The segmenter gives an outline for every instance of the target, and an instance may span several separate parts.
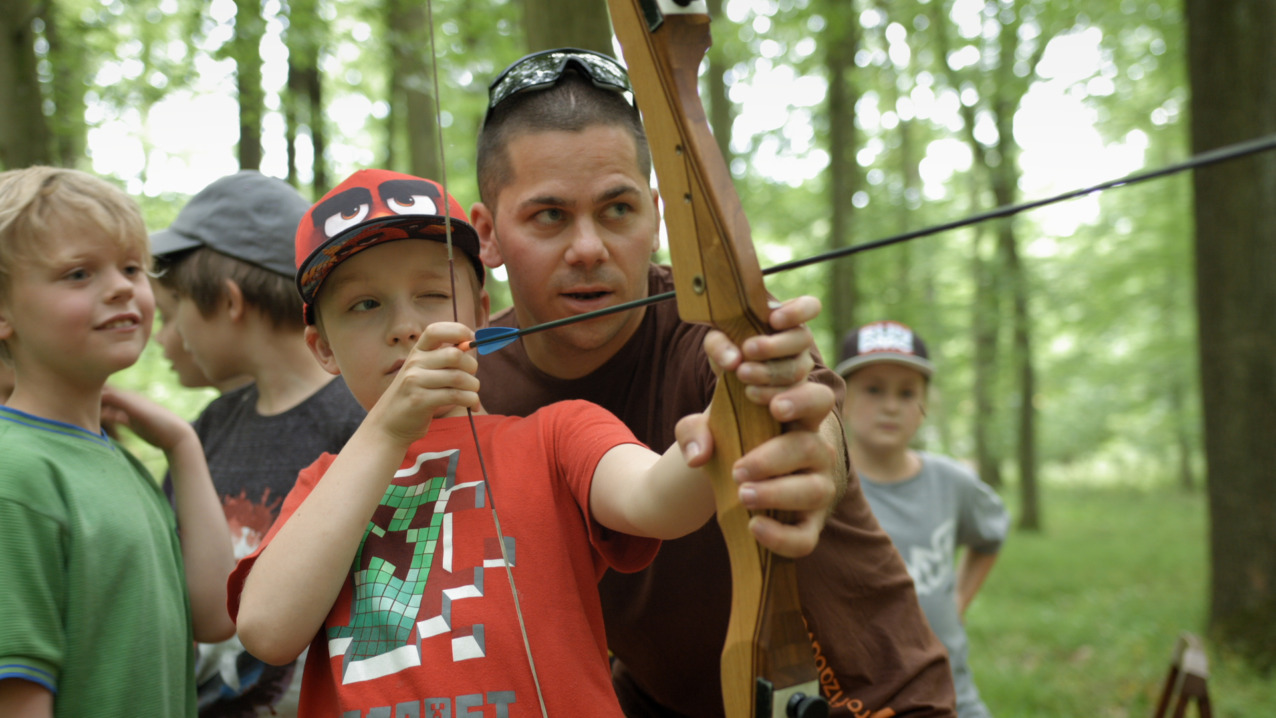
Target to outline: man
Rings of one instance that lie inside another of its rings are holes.
[[[630,88],[624,70],[607,56],[566,49],[531,55],[510,66],[491,86],[491,102],[479,140],[478,169],[481,201],[471,211],[486,266],[507,266],[514,308],[493,318],[492,324],[524,327],[625,302],[672,289],[671,273],[649,261],[659,242],[658,196],[650,185],[650,155],[637,112],[622,94]],[[953,690],[944,651],[925,623],[903,563],[874,518],[845,460],[845,444],[836,415],[830,415],[821,433],[791,432],[786,447],[768,466],[737,467],[747,508],[786,508],[810,497],[775,494],[748,480],[783,472],[809,475],[811,491],[836,483],[845,492],[829,515],[815,553],[798,562],[799,586],[824,690],[838,716],[953,715]],[[672,302],[532,334],[480,362],[481,398],[489,412],[523,415],[560,398],[587,398],[615,412],[647,444],[659,450],[673,443],[676,418],[709,402],[715,378],[700,346],[708,328],[682,323]],[[717,716],[723,713],[718,663],[730,606],[730,577],[725,545],[716,524],[665,545],[650,568],[633,576],[609,573],[600,584],[617,693],[629,716]],[[749,384],[785,387],[793,402],[805,402],[804,381],[813,364],[804,323],[818,314],[818,301],[805,297],[778,307],[769,320],[779,334],[751,339],[739,348],[746,362],[738,374]],[[751,526],[760,543],[775,545],[785,528],[756,516]],[[844,387],[831,371],[818,365],[810,377],[835,389],[840,400]]]

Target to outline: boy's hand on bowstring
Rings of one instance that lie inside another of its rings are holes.
[[[369,419],[378,423],[388,435],[408,445],[425,435],[433,418],[445,416],[464,408],[479,408],[477,369],[477,360],[472,354],[457,347],[460,343],[474,339],[474,331],[463,324],[452,322],[435,322],[427,326],[401,365],[393,381],[369,413]]]
[[[166,452],[170,451],[183,441],[196,436],[191,426],[172,411],[139,394],[107,385],[103,388],[101,422],[111,436],[116,437],[119,426],[127,427],[147,443]]]

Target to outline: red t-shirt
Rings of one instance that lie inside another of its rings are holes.
[[[308,716],[384,715],[455,716],[465,715],[540,716],[540,710],[490,505],[495,503],[542,691],[550,715],[621,716],[610,679],[597,581],[609,567],[624,571],[639,570],[653,559],[660,542],[612,532],[594,523],[587,508],[594,470],[602,456],[617,445],[639,442],[615,417],[595,405],[579,401],[554,404],[525,419],[484,415],[474,416],[491,491],[487,493],[467,417],[435,419],[425,437],[412,445],[372,518],[348,578],[311,647],[303,676],[300,714]],[[261,547],[238,564],[229,581],[231,616],[237,617],[240,591],[257,557],[313,489],[336,457],[327,454],[302,473]]]

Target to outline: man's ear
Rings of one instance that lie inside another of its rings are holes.
[[[241,287],[233,279],[226,279],[223,295],[220,302],[222,306],[226,311],[229,318],[233,321],[239,321],[244,317],[247,307]]]
[[[483,202],[473,204],[470,213],[471,222],[478,234],[480,245],[480,258],[484,265],[490,268],[496,268],[504,265],[504,260],[497,242],[494,221],[494,214]]]
[[[306,325],[304,332],[304,340],[321,367],[333,375],[340,375],[341,371],[336,361],[330,345],[319,329],[313,325]]]
[[[655,212],[656,222],[656,229],[653,234],[651,250],[653,254],[660,249],[660,228],[662,225],[662,216],[660,210],[660,201],[659,192],[655,187],[651,188],[653,207]]]

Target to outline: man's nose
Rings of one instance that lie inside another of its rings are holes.
[[[609,254],[606,244],[603,240],[597,224],[591,220],[582,220],[576,224],[576,232],[567,253],[566,259],[569,264],[591,266],[607,261]]]

